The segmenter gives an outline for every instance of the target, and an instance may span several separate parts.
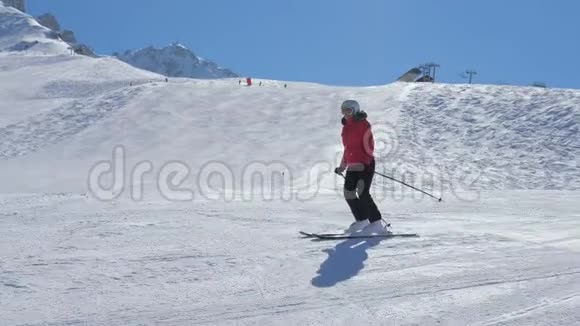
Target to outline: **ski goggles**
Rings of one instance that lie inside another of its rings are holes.
[[[341,111],[343,115],[352,115],[354,111],[354,109],[352,108],[345,107],[341,107]]]

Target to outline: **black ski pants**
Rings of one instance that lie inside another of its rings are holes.
[[[354,217],[358,221],[368,219],[371,223],[382,219],[381,215],[371,196],[370,191],[371,186],[375,170],[375,161],[373,160],[370,165],[365,165],[362,171],[347,171],[346,174],[344,186],[344,196],[349,206]]]

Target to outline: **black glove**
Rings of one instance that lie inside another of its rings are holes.
[[[345,168],[341,166],[337,167],[336,167],[334,171],[337,174],[342,174],[343,171],[344,173],[345,169]]]

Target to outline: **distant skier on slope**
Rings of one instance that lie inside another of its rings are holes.
[[[344,196],[355,219],[346,232],[354,233],[359,232],[363,234],[385,234],[389,233],[383,224],[381,214],[373,200],[370,193],[371,184],[375,170],[374,147],[374,140],[370,124],[367,120],[367,113],[361,110],[358,102],[354,100],[346,100],[341,104],[342,120],[342,139],[344,151],[340,166],[335,169],[335,173],[340,174],[345,171]]]

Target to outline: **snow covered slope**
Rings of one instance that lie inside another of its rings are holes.
[[[526,87],[468,85],[436,85],[419,83],[410,86],[402,108],[398,149],[400,149],[401,163],[407,167],[402,170],[419,170],[429,167],[444,174],[459,177],[469,170],[474,187],[481,189],[580,189],[580,90],[546,89]]]
[[[580,321],[580,240],[578,192],[489,192],[478,202],[462,202],[452,198],[442,204],[413,200],[388,200],[381,204],[398,232],[419,232],[421,238],[375,241],[316,242],[298,238],[297,230],[320,231],[336,230],[350,222],[345,205],[337,197],[321,196],[305,202],[234,201],[230,202],[196,200],[192,203],[157,204],[148,202],[130,204],[89,202],[82,195],[44,194],[0,197],[0,319],[7,325],[152,325],[497,325],[577,325]]]
[[[0,54],[0,74],[2,78],[0,89],[0,97],[3,101],[0,105],[0,128],[23,123],[40,117],[48,112],[53,112],[64,107],[70,107],[77,103],[90,100],[112,91],[118,91],[129,88],[129,84],[140,84],[162,79],[162,76],[134,68],[113,58],[90,58],[82,56],[63,55],[59,56],[25,56],[6,54]],[[21,138],[19,143],[23,144],[26,140]],[[1,138],[0,142],[6,141],[7,138]],[[46,126],[51,123],[46,121]]]
[[[65,54],[70,52],[69,45],[59,39],[56,33],[45,27],[40,25],[34,18],[11,7],[6,7],[0,1],[0,52],[23,52],[28,54],[43,55],[52,55]]]
[[[142,78],[136,70],[134,86],[129,86],[128,73],[120,73],[113,59],[88,60],[80,69],[84,75],[94,74],[96,78],[80,82],[71,77],[54,82],[54,69],[75,65],[78,59],[68,59],[66,64],[5,70],[2,89],[7,100],[1,109],[4,127],[0,131],[0,156],[5,167],[0,174],[13,175],[25,164],[36,185],[45,184],[47,188],[26,189],[31,184],[1,185],[2,190],[43,191],[60,187],[64,190],[86,191],[85,179],[91,163],[112,158],[113,147],[124,146],[128,159],[134,162],[150,160],[157,172],[169,161],[183,161],[193,171],[198,171],[209,162],[222,162],[240,181],[249,163],[283,162],[277,169],[286,171],[297,185],[304,186],[312,170],[320,168],[328,172],[337,163],[340,152],[340,117],[336,108],[344,98],[358,98],[368,112],[376,130],[378,163],[382,171],[399,177],[412,172],[419,183],[428,173],[435,176],[424,185],[437,192],[454,187],[482,189],[580,189],[580,172],[578,168],[580,92],[571,90],[546,90],[492,86],[394,84],[367,88],[340,88],[309,84],[294,84],[284,89],[279,82],[269,81],[262,87],[240,87],[236,80],[206,81],[181,80],[136,85]],[[70,182],[54,179],[52,168],[72,162],[62,173]],[[333,189],[337,180],[327,172],[319,183],[324,189]],[[9,81],[19,80],[29,85],[25,90],[11,91],[19,86]],[[30,109],[46,103],[45,109],[32,112],[19,103],[31,103]],[[0,59],[0,66],[14,67],[14,58]],[[155,183],[154,174],[143,181]],[[96,74],[105,74],[106,80],[98,79]],[[33,70],[36,78],[27,81]],[[227,191],[242,191],[235,186]],[[115,73],[121,80],[110,79]]]
[[[119,59],[136,67],[171,77],[183,77],[205,79],[238,77],[239,76],[228,69],[220,67],[212,61],[206,60],[197,56],[191,51],[182,45],[177,43],[171,45],[160,49],[149,47],[136,51],[126,51],[118,56]]]

